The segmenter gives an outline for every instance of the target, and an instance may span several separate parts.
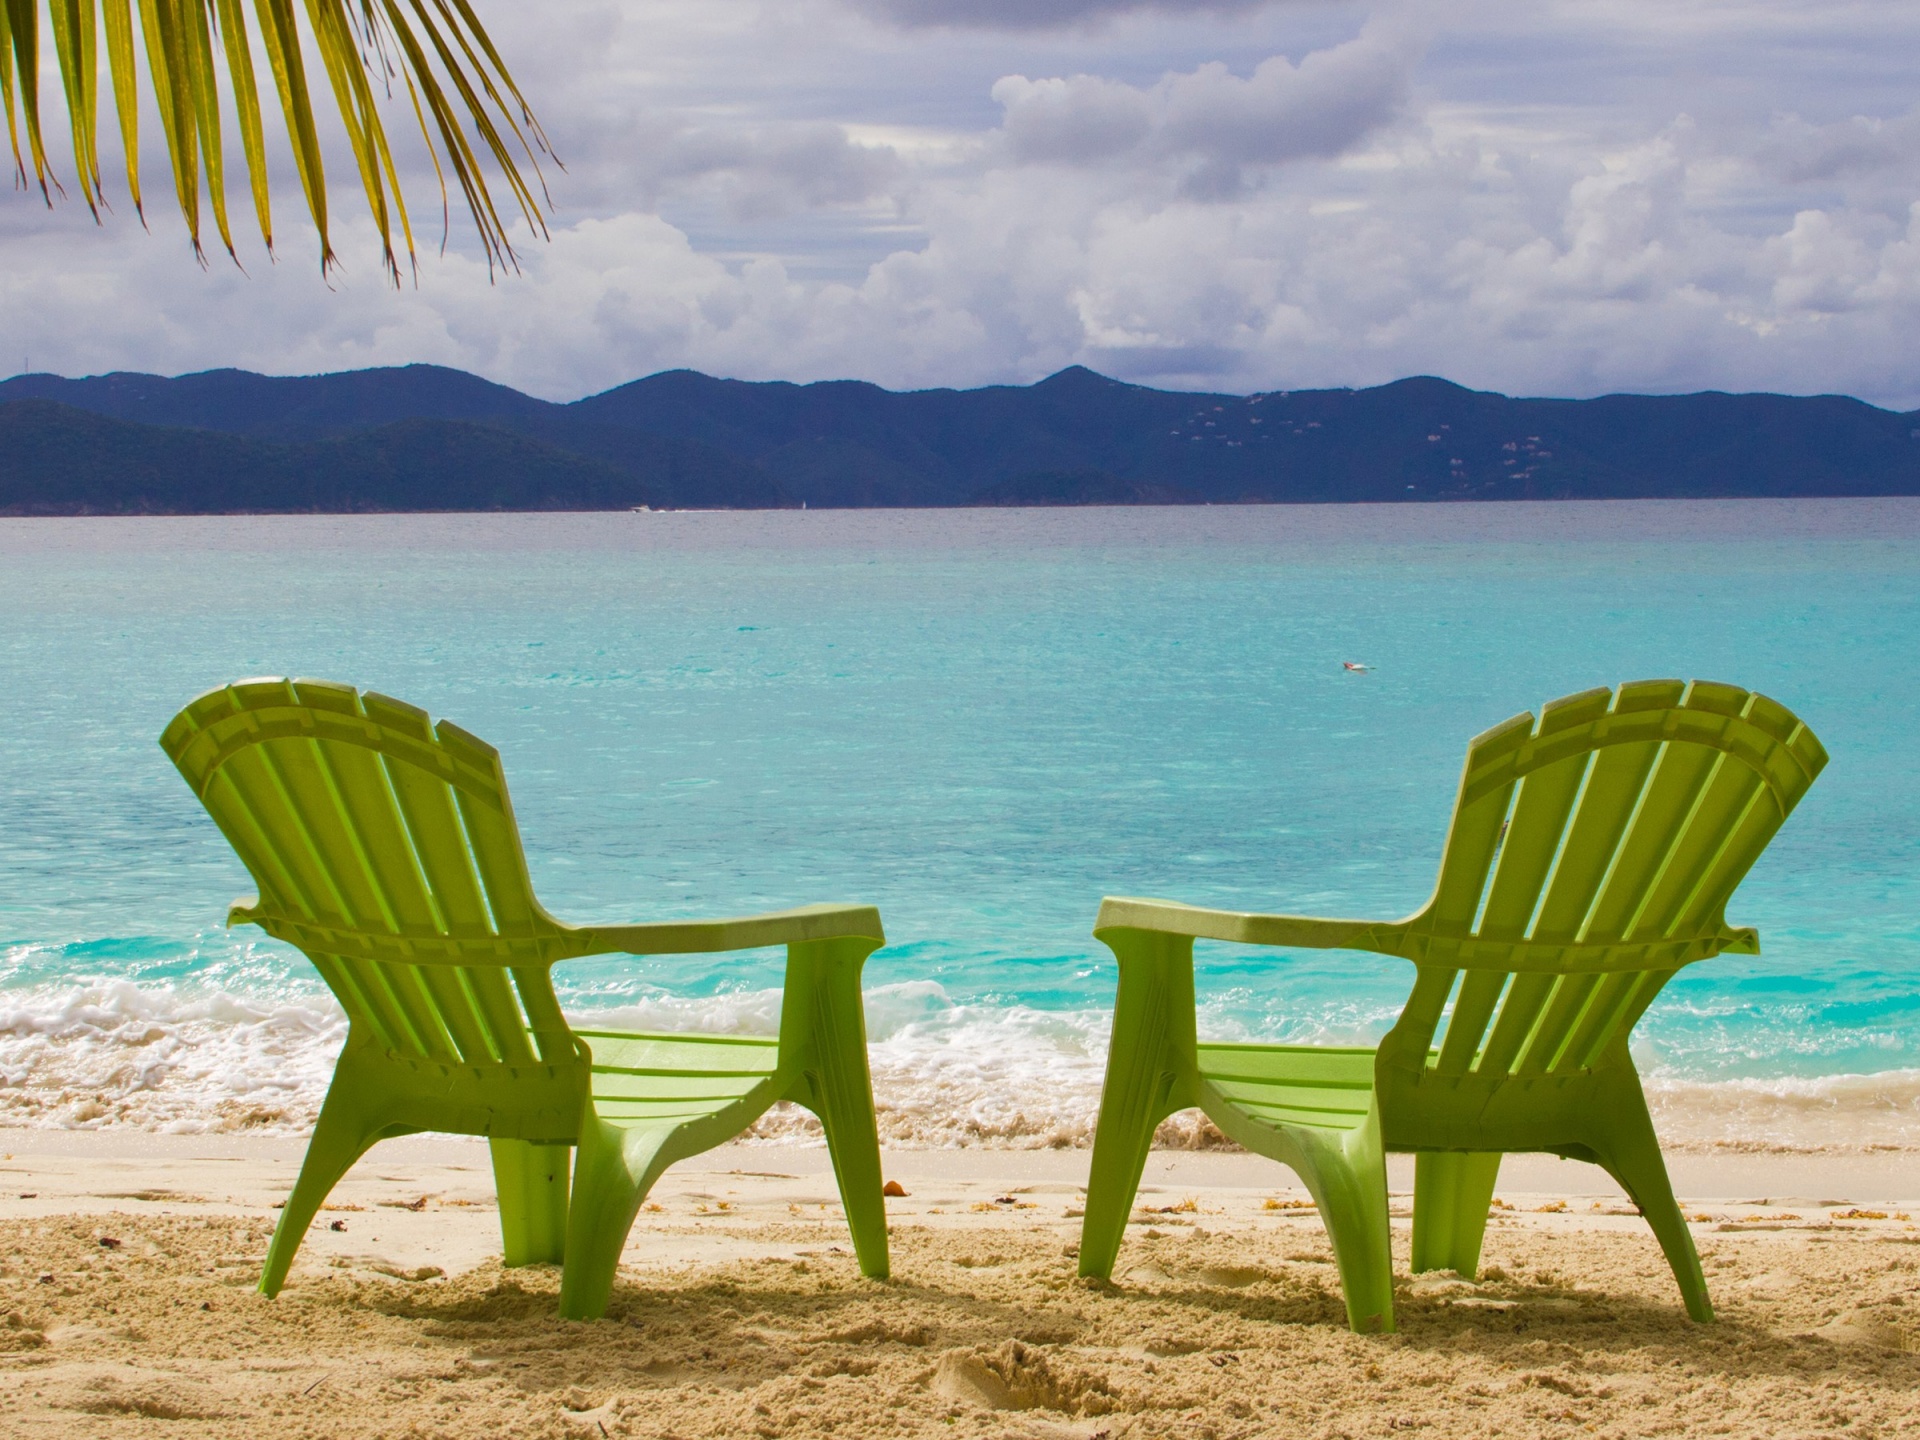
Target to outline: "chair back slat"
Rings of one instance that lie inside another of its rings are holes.
[[[1446,1018],[1445,1039],[1434,1065],[1438,1073],[1445,1075],[1464,1075],[1476,1058],[1481,1037],[1510,978],[1502,972],[1475,970],[1465,972],[1452,1008]]]
[[[385,1049],[410,1053],[418,1051],[417,1042],[403,1016],[395,1012],[382,989],[366,987],[364,970],[341,958],[322,953],[307,952],[308,958],[355,1024],[367,1026]]]
[[[1409,924],[1421,975],[1383,1055],[1390,1053],[1444,1076],[1548,1076],[1590,1069],[1617,1048],[1675,970],[1673,944],[1712,953],[1725,943],[1725,903],[1827,761],[1825,751],[1804,724],[1777,701],[1709,682],[1647,681],[1570,696],[1488,731],[1471,745],[1433,899]],[[1517,964],[1506,969],[1496,957],[1511,945]]]
[[[1439,966],[1421,966],[1418,972],[1414,986],[1393,1035],[1415,1053],[1425,1055],[1441,1022],[1459,972]]]
[[[359,863],[357,869],[385,927],[400,932],[417,932],[437,927],[439,919],[390,782],[384,757],[372,749],[314,741],[308,742],[338,814],[340,842]]]
[[[1560,1057],[1572,1030],[1592,999],[1601,976],[1590,971],[1559,975],[1549,1000],[1540,1012],[1523,1050],[1513,1068],[1513,1074],[1535,1077],[1550,1072]]]
[[[1491,786],[1458,804],[1447,838],[1434,894],[1427,911],[1435,934],[1459,936],[1468,933],[1477,914],[1489,871],[1499,850],[1514,787],[1512,782]],[[1532,716],[1521,716],[1481,736],[1477,742],[1492,754],[1507,755],[1528,741]]]
[[[1561,977],[1550,973],[1533,972],[1514,975],[1474,1067],[1481,1074],[1509,1074],[1526,1046]]]
[[[491,919],[467,843],[453,792],[441,778],[412,765],[388,763],[385,768],[425,886],[435,906],[435,923],[449,934],[477,936],[493,932]],[[368,696],[370,712],[373,700],[384,698]]]
[[[330,871],[321,858],[296,811],[270,753],[264,748],[237,751],[214,775],[200,798],[248,865],[261,889],[262,901],[333,924],[349,924],[348,905]]]
[[[530,1021],[521,1007],[516,989],[509,981],[508,974],[496,968],[465,967],[462,977],[472,1003],[472,1011],[484,1032],[486,1043],[493,1058],[505,1063],[527,1063],[536,1058],[527,1034]]]
[[[326,757],[334,747],[317,740],[290,738],[265,742],[258,748],[265,768],[270,771],[282,801],[285,820],[298,835],[312,869],[324,878],[324,893],[330,898],[329,908],[346,928],[393,932],[400,928],[377,875],[377,861],[369,852],[369,838],[359,831],[355,817],[344,808]]]
[[[413,765],[381,759],[434,927],[443,933],[479,939],[497,933],[472,858],[454,791],[441,779]],[[423,967],[425,983],[435,991],[462,1059],[477,1063],[527,1059],[513,996],[503,976],[488,970],[451,970],[438,966]],[[414,729],[429,744],[435,740],[424,713],[371,694],[366,698],[368,714],[399,729]]]
[[[353,745],[330,745],[318,740],[307,742],[337,813],[336,849],[349,851],[358,865],[344,867],[360,881],[377,908],[381,928],[390,933],[425,934],[440,929],[440,915],[429,890],[389,778],[387,760],[377,751]],[[362,993],[379,992],[404,1019],[420,1054],[438,1061],[492,1059],[457,974],[435,968],[349,959],[342,964],[359,978]],[[364,921],[354,928],[376,928]]]
[[[1623,1005],[1614,1035],[1605,1040],[1605,1045],[1623,1044],[1640,1018],[1656,998],[1667,982],[1678,973],[1677,969],[1639,971],[1637,984]],[[1587,1064],[1595,1063],[1603,1051],[1598,1046]]]
[[[341,961],[345,968],[356,976],[363,993],[379,993],[392,1011],[403,1017],[411,1042],[408,1051],[436,1061],[450,1061],[459,1058],[443,1017],[438,1012],[433,995],[422,983],[416,967],[352,958]]]
[[[1460,936],[1471,932],[1489,871],[1497,854],[1512,792],[1511,786],[1490,792],[1456,814],[1454,827],[1449,835],[1440,883],[1429,915],[1435,934]]]
[[[1601,981],[1585,1013],[1556,1062],[1553,1073],[1567,1074],[1592,1068],[1616,1041],[1623,1041],[1672,971],[1620,971],[1609,974]]]
[[[1658,744],[1619,745],[1599,752],[1592,761],[1529,935],[1550,943],[1571,943],[1580,939],[1598,893],[1611,865],[1659,753]]]
[[[549,1062],[567,1060],[576,1054],[574,1034],[564,1017],[544,972],[525,971],[516,968],[513,973],[527,1018],[528,1026],[540,1059]]]
[[[395,972],[405,971],[426,996],[430,1010],[443,1028],[442,1042],[452,1055],[465,1062],[483,1063],[496,1057],[490,1051],[484,1034],[475,1022],[472,1002],[463,983],[463,973],[457,968],[438,965],[407,966],[388,965],[387,970]],[[358,962],[365,966],[381,962]]]
[[[1659,908],[1652,922],[1678,929],[1709,925],[1722,913],[1730,890],[1761,855],[1785,819],[1765,787],[1753,783],[1747,776],[1718,776],[1703,800],[1703,837],[1686,866],[1676,866],[1653,901]]]
[[[1518,940],[1525,936],[1538,906],[1569,815],[1584,782],[1591,756],[1583,754],[1560,761],[1528,775],[1521,783],[1501,848],[1494,878],[1476,932],[1490,939]]]
[[[1586,977],[1591,982],[1580,1015],[1570,1027],[1560,1051],[1551,1061],[1550,1073],[1563,1074],[1585,1069],[1615,1035],[1620,1018],[1640,979],[1643,972],[1626,971]]]
[[[562,932],[534,899],[497,753],[468,733],[395,700],[322,681],[247,681],[201,697],[175,717],[161,741],[257,881],[260,901],[238,914],[301,946],[353,1019],[392,1051],[437,1062],[508,1063],[571,1059],[577,1054],[543,964],[527,964],[527,943],[555,943]]]
[[[455,795],[473,861],[480,878],[496,931],[505,937],[535,934],[548,919],[534,898],[523,849],[500,772],[497,753],[490,746],[444,720],[435,729],[443,747],[473,767],[489,766],[500,780],[494,794],[461,788]]]
[[[1647,906],[1657,880],[1677,858],[1685,858],[1705,832],[1696,813],[1703,793],[1718,771],[1739,772],[1756,788],[1760,781],[1722,753],[1699,746],[1662,745],[1635,812],[1579,936],[1585,942],[1625,941],[1647,917]]]

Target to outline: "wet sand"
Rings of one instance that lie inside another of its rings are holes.
[[[1349,1335],[1323,1229],[1287,1170],[1244,1154],[1155,1152],[1112,1286],[1074,1277],[1085,1151],[890,1151],[886,1169],[911,1193],[890,1201],[894,1278],[867,1282],[855,1270],[823,1150],[788,1146],[729,1146],[671,1170],[635,1229],[607,1320],[581,1326],[556,1319],[557,1269],[503,1270],[484,1146],[426,1136],[381,1145],[340,1185],[277,1301],[252,1292],[275,1211],[298,1165],[301,1143],[278,1138],[0,1130],[0,1435],[560,1436],[1366,1436],[1419,1428],[1442,1435],[1920,1435],[1920,1156],[1910,1152],[1674,1155],[1672,1162],[1721,1317],[1711,1328],[1689,1324],[1652,1236],[1599,1170],[1522,1157],[1505,1169],[1478,1284],[1445,1275],[1406,1277],[1407,1196],[1395,1194],[1399,1334]]]

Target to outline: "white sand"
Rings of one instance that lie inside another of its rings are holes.
[[[1920,1158],[1907,1151],[1839,1156],[1679,1155],[1672,1160],[1722,1316],[1714,1327],[1691,1326],[1649,1232],[1595,1168],[1524,1156],[1508,1162],[1480,1283],[1405,1275],[1406,1196],[1396,1195],[1400,1334],[1367,1338],[1347,1334],[1323,1230],[1286,1170],[1242,1154],[1156,1152],[1112,1287],[1073,1276],[1086,1151],[892,1151],[886,1169],[912,1193],[891,1204],[894,1280],[870,1283],[854,1271],[824,1151],[791,1146],[731,1145],[671,1170],[635,1229],[608,1320],[580,1326],[555,1319],[556,1269],[502,1270],[484,1145],[422,1136],[381,1145],[339,1186],[279,1300],[252,1293],[264,1244],[303,1147],[286,1139],[7,1130],[0,1142],[0,1435],[578,1436],[1358,1436],[1421,1427],[1443,1434],[1920,1434],[1920,1190]]]

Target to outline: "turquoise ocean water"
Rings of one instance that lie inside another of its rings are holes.
[[[929,1143],[1062,1143],[1084,1139],[1096,1096],[1113,969],[1087,931],[1102,893],[1154,894],[1236,908],[1397,917],[1426,898],[1468,737],[1555,694],[1645,676],[1717,678],[1775,695],[1816,728],[1834,761],[1737,897],[1730,918],[1761,928],[1764,956],[1719,959],[1684,973],[1641,1024],[1640,1055],[1680,1139],[1920,1144],[1920,502],[1852,501],[1112,510],[0,521],[0,1124],[299,1125],[312,1114],[342,1032],[339,1014],[296,953],[220,921],[249,881],[153,742],[171,713],[200,690],[247,674],[309,674],[381,689],[454,719],[502,749],[537,888],[555,914],[584,922],[727,914],[827,899],[877,902],[891,938],[866,973],[878,1090],[891,1139]],[[1202,948],[1206,1027],[1218,1035],[1343,1040],[1381,1034],[1405,996],[1411,967],[1374,957]],[[649,1026],[771,1027],[779,956],[589,962],[559,972],[567,1006]]]

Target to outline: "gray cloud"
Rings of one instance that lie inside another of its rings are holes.
[[[1183,192],[1195,199],[1230,199],[1244,191],[1241,167],[1339,155],[1400,114],[1409,92],[1420,45],[1410,31],[1372,26],[1352,41],[1308,54],[1297,66],[1282,55],[1265,58],[1244,78],[1217,61],[1142,88],[1091,75],[1036,79],[1016,75],[1002,78],[991,91],[1004,110],[1003,134],[1008,155],[1018,163],[1081,165],[1171,159],[1193,162],[1183,179]]]
[[[1132,13],[1151,12],[1177,16],[1240,14],[1264,8],[1277,0],[850,0],[857,10],[903,28],[1042,30],[1100,22]]]
[[[1164,143],[1170,148],[1242,163],[1272,163],[1304,157],[1337,155],[1395,116],[1407,97],[1419,45],[1403,31],[1370,30],[1349,43],[1308,54],[1297,67],[1280,55],[1265,60],[1244,80],[1217,62],[1164,82]]]
[[[1920,110],[1885,119],[1859,115],[1826,124],[1812,124],[1797,115],[1778,116],[1754,154],[1772,178],[1790,184],[1834,181],[1893,170],[1911,175],[1920,165]]]
[[[1142,149],[1152,134],[1164,127],[1163,110],[1153,94],[1119,82],[1088,75],[1033,80],[1017,75],[1003,78],[992,89],[993,98],[1005,109],[1003,127],[1011,156],[1019,162],[1083,164],[1101,161]]]
[[[622,182],[650,203],[687,188],[712,186],[732,219],[749,222],[785,216],[801,209],[858,203],[886,193],[904,172],[899,156],[888,146],[854,144],[841,126],[825,122],[680,126],[659,122],[640,128],[630,153],[613,158]]]

